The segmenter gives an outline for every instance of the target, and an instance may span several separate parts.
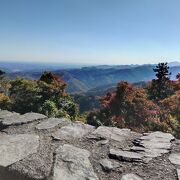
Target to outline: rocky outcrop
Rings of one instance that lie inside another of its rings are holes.
[[[169,159],[171,162],[172,163],[176,165],[179,165],[180,167],[180,153],[172,153],[171,155],[170,153]]]
[[[65,145],[59,147],[56,151],[55,158],[55,163],[53,173],[53,180],[78,180],[84,180],[88,179],[93,180],[98,180],[98,178],[96,174],[95,174],[91,163],[89,159],[89,158],[91,155],[91,153],[87,150],[75,147],[75,146],[67,144],[63,144]]]
[[[163,180],[177,180],[180,176],[180,140],[175,139],[170,133],[154,132],[142,134],[133,132],[129,129],[121,129],[114,127],[102,127],[96,128],[92,126],[78,122],[71,122],[70,120],[62,118],[48,118],[43,115],[35,113],[29,113],[21,115],[7,111],[0,111],[0,180],[87,180]]]
[[[179,178],[180,180],[180,169],[177,169],[178,180]]]
[[[114,171],[118,168],[120,167],[119,163],[115,161],[113,163],[111,160],[107,159],[101,159],[100,161],[100,165],[101,165],[103,170],[107,172]]]
[[[6,126],[17,125],[24,124],[35,121],[36,120],[38,120],[46,118],[47,117],[41,114],[35,113],[27,113],[23,115],[16,114],[12,113],[12,114],[4,118],[4,115],[2,119],[2,116],[0,121],[1,125],[2,126]]]
[[[121,129],[114,127],[108,127],[100,126],[102,127],[98,127],[94,132],[90,134],[89,138],[92,139],[107,139],[107,140],[120,142],[127,141],[129,138],[130,140],[132,136],[136,136],[138,134],[133,132],[129,129]]]
[[[113,158],[117,159],[121,161],[134,162],[141,162],[143,157],[144,156],[139,153],[132,152],[130,151],[126,151],[118,150],[110,149],[110,153],[109,154],[111,158]]]
[[[20,134],[16,135],[2,135],[0,138],[0,166],[6,167],[14,163],[23,159],[29,155],[37,152],[37,151],[39,144],[39,137],[38,135],[24,134]]]
[[[79,123],[75,123],[67,126],[65,126],[59,129],[53,134],[53,138],[59,140],[70,140],[77,139],[81,138],[85,136],[94,130],[94,127],[86,124]]]
[[[6,110],[2,110],[4,111],[0,111],[0,118],[3,119],[4,119],[11,116],[15,115],[19,115],[19,113],[11,112],[10,112]]]
[[[48,130],[54,128],[58,126],[63,126],[67,125],[71,123],[70,120],[63,118],[50,118],[48,119],[43,121],[36,126],[36,129],[41,130]]]
[[[125,174],[127,175],[122,175],[124,176],[120,179],[123,180],[141,180],[143,179],[138,176],[134,174]]]

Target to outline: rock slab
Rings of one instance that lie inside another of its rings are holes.
[[[90,152],[86,150],[79,148],[76,147],[68,144],[64,144],[64,145],[59,147],[56,151],[55,162],[53,178],[53,180],[98,180],[98,178],[96,174],[95,174],[92,166],[89,160],[90,154]]]
[[[114,127],[109,127],[101,126],[97,128],[89,137],[89,138],[96,139],[103,139],[112,140],[120,142],[127,140],[131,135],[132,133],[130,129],[121,129]]]
[[[0,119],[3,119],[11,116],[18,115],[20,114],[13,112],[12,112],[5,110],[0,110]]]
[[[111,158],[115,158],[123,161],[134,162],[141,162],[143,159],[143,155],[142,155],[138,153],[126,151],[111,149],[110,150],[109,155]]]
[[[134,174],[125,174],[127,175],[122,175],[124,176],[120,179],[123,180],[144,180],[138,176]]]
[[[180,180],[180,169],[177,169],[178,180]]]
[[[5,167],[6,167],[16,162],[21,160],[31,154],[36,153],[39,145],[39,137],[38,135],[24,134],[20,134],[16,135],[4,135],[0,136],[0,166]]]
[[[135,146],[132,147],[131,150],[140,153],[138,154],[142,154],[145,158],[149,158],[150,161],[152,158],[160,156],[165,153],[168,153],[171,148],[171,140],[172,142],[175,138],[171,134],[167,133],[165,133],[157,131],[157,132],[148,133],[144,133],[144,135],[140,138],[135,140],[134,143]]]
[[[70,124],[70,121],[68,119],[62,118],[50,118],[46,120],[45,120],[37,125],[36,128],[36,129],[41,130],[47,130],[53,128],[54,128],[59,125],[65,125]]]
[[[120,166],[119,163],[112,162],[108,159],[101,159],[100,161],[100,165],[101,165],[103,170],[106,172],[110,172],[110,171],[114,170]]]
[[[18,114],[11,116],[9,116],[1,120],[0,121],[2,126],[18,125],[29,123],[34,121],[43,119],[47,118],[46,116],[38,113],[27,113],[23,115],[18,115]]]
[[[169,160],[170,160],[172,164],[179,165],[180,165],[180,153],[172,153],[171,155],[170,153]]]
[[[63,127],[56,131],[53,135],[54,139],[61,140],[68,140],[77,139],[81,138],[90,133],[94,130],[94,127],[86,124],[78,123],[74,123],[74,124],[66,126]]]

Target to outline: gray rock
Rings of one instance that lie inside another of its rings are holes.
[[[78,123],[74,123],[74,124],[62,127],[62,128],[56,131],[53,135],[54,139],[63,140],[68,140],[81,138],[90,133],[94,130],[94,127],[86,124]]]
[[[103,170],[107,172],[111,172],[109,171],[114,170],[119,167],[119,163],[112,162],[108,159],[101,159],[100,161],[100,165],[101,165]]]
[[[140,152],[140,155],[141,153],[144,157],[151,158],[158,157],[162,155],[163,154],[167,153],[170,151],[163,149],[149,149],[143,148],[146,150],[144,152]]]
[[[178,180],[180,180],[180,169],[177,169]]]
[[[104,180],[116,179],[129,180],[133,179],[136,180],[149,179],[158,179],[156,180],[166,179],[177,180],[177,175],[179,178],[180,152],[180,144],[178,140],[171,142],[174,138],[171,134],[159,132],[147,133],[143,135],[133,132],[128,129],[120,129],[113,127],[100,127],[96,129],[92,126],[80,123],[75,123],[67,121],[63,119],[49,118],[49,119],[42,115],[34,113],[29,113],[22,115],[0,110],[0,124],[1,126],[3,121],[5,126],[14,125],[4,130],[0,130],[0,180],[60,180],[98,180],[98,178]],[[165,155],[159,158],[154,158],[168,152],[171,148],[171,144],[173,144],[173,152],[177,152],[169,156],[169,160],[168,161]],[[64,144],[65,141],[52,141],[52,135],[59,140],[67,140],[69,144]],[[136,165],[141,161],[144,161],[140,165]],[[134,142],[134,146],[132,148],[132,141]],[[111,159],[107,158],[108,153]],[[118,160],[121,160],[125,162],[119,162]],[[32,134],[34,133],[39,135]]]
[[[154,157],[157,157],[162,155],[160,154],[168,153],[169,151],[165,149],[147,149],[143,147],[135,146],[134,145],[131,149],[131,151],[136,152],[142,154],[146,159],[147,157],[149,161],[150,160]]]
[[[143,147],[137,146],[133,146],[133,148],[132,146],[130,150],[136,152],[145,152],[147,150]]]
[[[129,129],[121,129],[114,127],[109,127],[101,126],[97,128],[89,137],[89,138],[96,139],[105,139],[117,141],[119,142],[127,140],[132,134],[131,130]]]
[[[148,149],[163,149],[170,150],[171,148],[171,143],[169,142],[170,143],[166,142],[160,142],[156,141],[158,142],[153,142],[153,140],[148,140],[150,141],[143,141],[140,143],[139,144],[139,145],[144,147]]]
[[[105,145],[109,143],[109,140],[102,140],[100,141],[99,141],[95,144],[101,145]]]
[[[4,126],[16,125],[25,124],[33,121],[47,118],[46,116],[38,113],[27,113],[23,115],[15,115],[7,117],[1,120],[0,121],[1,121],[1,125]]]
[[[63,118],[50,118],[48,119],[43,121],[36,126],[36,129],[41,130],[50,129],[55,127],[59,125],[64,125],[62,126],[70,124],[70,120]]]
[[[54,169],[53,180],[98,180],[98,178],[96,174],[95,174],[92,166],[89,160],[90,152],[86,150],[78,148],[68,144],[66,144],[64,145],[59,147],[56,152]]]
[[[143,179],[138,176],[134,174],[125,174],[127,175],[122,175],[124,176],[120,179],[123,180],[141,180]]]
[[[147,133],[139,139],[140,141],[139,140],[139,145],[145,147],[145,148],[156,149],[170,149],[171,147],[171,141],[175,139],[171,134],[167,133],[160,132],[156,131],[158,132],[148,133]]]
[[[39,145],[39,136],[35,135],[27,134],[21,134],[17,135],[4,135],[0,136],[0,166],[5,167],[10,165],[16,162],[21,160],[31,154],[36,153]]]
[[[159,142],[168,142],[174,140],[175,140],[174,136],[169,133],[165,133],[158,131],[150,133],[144,133],[144,136],[143,136],[139,139],[144,140],[152,140],[152,138],[154,142],[155,141],[157,140]]]
[[[11,174],[16,171],[16,175],[11,177],[14,177],[12,178],[8,178],[14,180],[17,175],[21,176],[23,180],[24,177],[28,177],[28,179],[34,180],[47,179],[50,175],[52,169],[53,163],[53,148],[50,143],[51,143],[51,138],[43,138],[41,137],[39,141],[39,145],[38,150],[37,152],[28,156],[20,161],[17,162],[13,164],[7,168]],[[20,179],[18,178],[17,178],[18,180]]]
[[[12,112],[5,110],[0,110],[0,119],[3,119],[11,116],[18,115],[20,114],[13,112]]]
[[[111,149],[110,150],[109,155],[110,157],[118,159],[123,161],[134,162],[141,162],[143,159],[143,155],[142,155],[138,153],[126,151]]]
[[[171,155],[170,153],[169,160],[170,160],[172,164],[179,165],[180,165],[180,153],[172,153]]]
[[[140,138],[135,140],[134,143],[136,145],[131,148],[131,151],[139,152],[138,153],[143,155],[147,160],[148,157],[148,162],[152,158],[160,156],[163,154],[168,153],[171,148],[171,141],[175,139],[172,135],[168,133],[158,132],[153,132],[151,133],[146,133]]]

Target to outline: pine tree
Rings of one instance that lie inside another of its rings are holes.
[[[170,77],[171,73],[169,72],[169,68],[167,64],[168,63],[159,63],[153,70],[156,74],[156,79],[153,79],[151,85],[148,90],[149,95],[150,99],[157,101],[162,99],[166,98],[172,94],[172,88],[170,84]]]
[[[4,71],[0,70],[0,76],[4,75],[6,73]]]
[[[176,75],[176,78],[179,82],[180,80],[180,73],[179,73]]]

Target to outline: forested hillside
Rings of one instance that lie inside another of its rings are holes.
[[[176,76],[176,80],[170,80],[171,73],[167,64],[168,63],[159,63],[153,70],[156,77],[151,81],[144,87],[138,87],[133,85],[126,81],[122,81],[118,83],[116,89],[113,91],[108,93],[100,98],[100,108],[89,113],[87,120],[88,123],[97,126],[103,125],[108,126],[115,126],[123,128],[130,128],[135,130],[139,132],[159,130],[173,133],[179,136],[180,134],[179,127],[180,129],[180,76],[179,72]]]
[[[17,112],[22,114],[32,112],[42,113],[50,117],[67,117],[75,120],[78,113],[78,109],[77,105],[73,102],[72,98],[65,92],[66,84],[62,79],[55,75],[50,72],[44,72],[38,80],[30,80],[20,77],[13,80],[7,79],[5,73],[1,71],[0,74],[0,86],[1,90],[0,95],[0,108],[3,109]]]

